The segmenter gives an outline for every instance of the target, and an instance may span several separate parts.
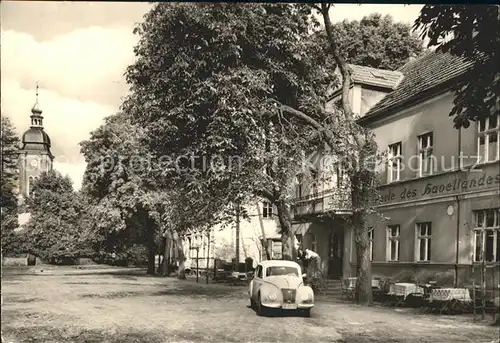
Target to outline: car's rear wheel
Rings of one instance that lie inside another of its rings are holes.
[[[252,297],[250,297],[250,307],[253,309],[255,309],[256,305],[255,307],[255,302],[254,302]]]
[[[311,308],[307,308],[309,309],[303,309],[302,311],[302,315],[305,317],[309,318],[311,314]]]

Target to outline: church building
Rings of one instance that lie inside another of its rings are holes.
[[[31,126],[22,136],[22,146],[19,152],[19,195],[23,198],[29,197],[32,184],[39,177],[42,172],[46,172],[52,170],[54,157],[51,152],[51,141],[49,135],[44,131],[42,111],[38,102],[38,86],[37,84],[36,101],[31,110]]]

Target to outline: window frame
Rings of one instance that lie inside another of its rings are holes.
[[[490,208],[473,211],[474,221],[474,225],[472,238],[473,242],[473,263],[480,263],[484,261],[486,263],[500,263],[500,246],[499,248],[500,240],[500,208]],[[487,246],[487,239],[490,232],[492,235],[492,256],[491,260],[486,260],[486,255],[487,251],[483,247]],[[487,215],[488,211],[492,211],[493,215],[493,225],[489,227],[487,222],[488,218]],[[480,212],[482,215],[482,222],[480,222],[479,217]],[[480,242],[478,246],[478,236],[480,238]]]
[[[402,142],[400,141],[390,144],[388,147],[387,182],[390,183],[401,181],[402,162],[403,158],[402,149]],[[392,177],[395,170],[397,173],[397,178]],[[393,170],[395,161],[397,165],[397,168]],[[394,148],[396,148],[396,154],[393,153]]]
[[[387,238],[386,243],[386,261],[389,262],[399,262],[400,260],[400,246],[401,226],[398,224],[394,224],[392,225],[388,225],[386,229],[386,234]],[[392,259],[392,246],[391,242],[393,241],[397,242],[396,243],[396,259]],[[395,236],[392,235],[392,229],[395,229],[393,228],[397,228],[397,235]]]
[[[434,136],[432,131],[428,132],[422,134],[417,137],[418,142],[419,164],[419,177],[428,176],[433,174],[435,166],[434,163],[434,157],[433,153],[434,147]],[[424,161],[428,161],[427,170],[424,170]],[[424,139],[426,144],[424,147]]]
[[[488,117],[484,118],[484,122],[481,120],[477,122],[477,159],[477,163],[485,163],[494,162],[500,160],[500,114],[497,113],[496,126],[490,128],[490,120],[493,116]],[[496,154],[491,161],[489,155],[490,141],[490,136],[495,135],[496,132]],[[484,139],[484,156],[481,156],[481,139]],[[483,124],[484,124],[484,128],[482,129]],[[483,160],[482,157],[486,157]]]
[[[262,216],[263,218],[272,219],[273,215],[273,204],[267,201],[263,201],[265,202],[262,202]]]
[[[432,259],[431,248],[432,250],[432,222],[419,222],[415,224],[415,262],[430,262]],[[421,259],[421,247],[422,241],[425,242],[425,255],[424,259]],[[425,231],[426,231],[424,235],[421,234],[421,230],[425,225]]]
[[[303,196],[303,176],[302,174],[298,174],[296,175],[296,179],[295,194],[297,199],[301,199]]]
[[[370,257],[370,261],[373,261],[374,249],[373,250],[374,244],[374,227],[369,227],[368,230],[369,251]]]

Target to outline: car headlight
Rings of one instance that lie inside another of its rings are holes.
[[[275,301],[277,298],[277,294],[273,292],[270,292],[267,297],[269,297],[267,298],[271,301]]]

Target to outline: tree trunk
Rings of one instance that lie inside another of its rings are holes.
[[[285,260],[290,260],[295,261],[297,256],[297,252],[295,251],[294,238],[292,230],[292,219],[291,215],[290,210],[286,203],[284,199],[280,199],[275,202],[277,209],[279,222],[281,230],[281,237],[283,254],[282,258]]]
[[[362,212],[355,212],[352,217],[352,224],[355,235],[355,243],[357,261],[356,270],[357,281],[356,282],[356,290],[355,299],[358,304],[368,306],[373,303],[372,290],[372,281],[371,264],[369,252],[369,247],[368,230],[366,226],[366,215]]]
[[[164,254],[163,252],[164,257],[163,262],[163,268],[162,272],[163,276],[168,276],[169,274],[170,256],[171,241],[170,236],[169,238],[168,235],[164,238],[165,245],[164,248]]]
[[[158,262],[157,273],[160,275],[162,275],[163,268],[165,257],[164,251],[165,249],[165,245],[166,241],[162,234],[160,233],[158,236],[159,240],[158,253]],[[163,260],[160,259],[163,257]]]
[[[155,254],[156,250],[155,241],[155,231],[151,221],[147,220],[146,222],[147,228],[146,227],[147,233],[147,237],[148,257],[148,261],[147,274],[151,275],[155,275]]]
[[[263,220],[261,215],[259,203],[257,203],[256,206],[258,215],[259,223],[261,230],[262,237],[261,240],[261,244],[265,252],[267,260],[271,260],[271,253],[269,249],[269,245],[267,239],[264,226]],[[260,259],[262,259],[262,256],[260,256]]]
[[[360,150],[360,162],[356,163],[356,168],[350,171],[351,194],[353,212],[352,219],[352,224],[355,236],[355,241],[357,261],[357,271],[356,294],[355,299],[358,304],[368,306],[373,303],[372,286],[371,288],[372,277],[371,264],[369,252],[369,239],[368,235],[369,225],[368,220],[371,206],[376,203],[376,196],[375,181],[376,175],[373,169],[375,167],[367,164],[369,160],[376,153],[376,145],[373,140],[367,139],[365,144]]]
[[[180,279],[186,279],[185,270],[185,261],[186,259],[183,251],[183,247],[181,239],[178,235],[174,234],[174,236],[173,243],[179,260],[178,277]]]

